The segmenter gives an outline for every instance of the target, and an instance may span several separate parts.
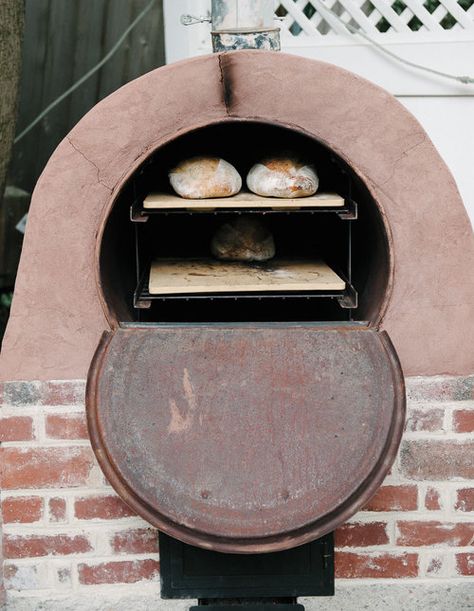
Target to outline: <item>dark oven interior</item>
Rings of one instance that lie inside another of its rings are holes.
[[[303,133],[276,125],[245,121],[229,121],[212,125],[184,134],[158,149],[134,172],[117,197],[103,233],[100,254],[100,282],[109,310],[118,321],[168,322],[287,321],[376,321],[384,300],[389,278],[389,253],[387,233],[378,208],[368,190],[350,167],[337,155],[321,143]],[[305,259],[320,257],[346,280],[349,288],[345,295],[296,293],[246,296],[234,294],[146,300],[140,292],[146,285],[149,262],[153,257],[188,258],[209,256],[210,240],[216,228],[238,211],[209,211],[149,214],[142,218],[140,210],[144,197],[151,192],[171,192],[167,171],[183,158],[208,154],[221,156],[236,167],[245,181],[245,176],[250,167],[265,154],[294,151],[315,164],[320,180],[318,192],[334,192],[345,198],[344,210],[253,210],[274,234],[278,257]]]

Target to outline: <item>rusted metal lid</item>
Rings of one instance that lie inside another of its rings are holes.
[[[191,544],[220,551],[250,553],[284,550],[324,535],[349,518],[374,494],[394,460],[403,428],[405,397],[403,379],[398,360],[387,335],[357,324],[332,326],[306,323],[302,325],[146,325],[121,328],[103,337],[90,368],[87,396],[88,420],[92,443],[101,467],[120,496],[147,521],[170,535]]]

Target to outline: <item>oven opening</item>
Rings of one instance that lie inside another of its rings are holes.
[[[245,121],[230,121],[205,127],[183,135],[157,150],[135,171],[118,195],[105,227],[100,250],[100,282],[110,314],[118,322],[183,322],[376,321],[384,301],[389,275],[389,252],[387,234],[377,206],[368,190],[349,166],[331,150],[308,136],[281,126]],[[224,208],[218,207],[212,199],[200,201],[198,207],[185,199],[173,197],[173,208],[168,207],[172,191],[167,172],[183,159],[206,155],[221,157],[232,164],[242,177],[241,201],[246,199],[245,177],[252,165],[265,157],[287,153],[306,159],[315,166],[319,179],[315,207],[306,197],[289,203],[271,198],[239,208],[232,197],[226,199]],[[215,260],[210,245],[218,229],[238,219],[256,220],[274,237],[275,255],[269,261],[236,264]]]

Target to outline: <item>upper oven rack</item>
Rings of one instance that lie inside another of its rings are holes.
[[[257,214],[261,215],[272,214],[301,214],[334,213],[344,220],[356,220],[358,216],[357,204],[350,196],[345,198],[333,193],[319,193],[312,197],[296,199],[262,198],[245,192],[232,197],[221,199],[188,200],[165,193],[152,194],[146,198],[135,197],[130,209],[130,221],[135,222],[147,222],[150,215],[170,215],[183,214],[187,215],[200,214]],[[145,206],[146,199],[154,199],[153,205]]]

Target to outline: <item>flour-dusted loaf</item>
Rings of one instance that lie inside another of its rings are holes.
[[[315,167],[290,156],[281,157],[269,157],[255,164],[250,170],[247,176],[247,185],[249,190],[261,196],[285,198],[296,198],[310,196],[316,193],[319,183]]]
[[[212,239],[211,246],[212,254],[218,259],[230,261],[265,261],[274,257],[275,253],[275,245],[273,236],[269,230],[261,222],[254,218],[245,216],[240,216],[219,227]]]
[[[240,191],[242,184],[242,180],[236,169],[229,163],[221,158],[200,156],[181,161],[178,165],[169,172],[169,177],[171,185],[177,194],[186,199],[197,199],[226,197],[234,195]]]

